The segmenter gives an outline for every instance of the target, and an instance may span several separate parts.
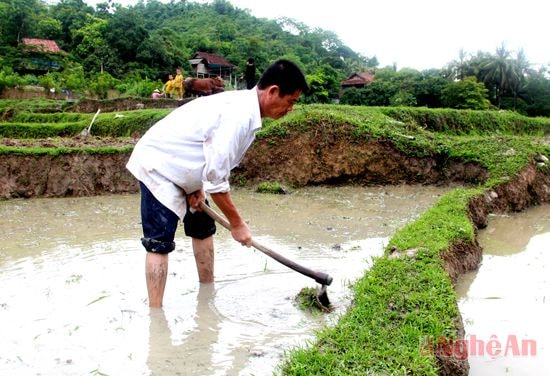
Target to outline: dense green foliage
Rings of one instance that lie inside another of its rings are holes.
[[[494,78],[477,66],[482,64],[478,59],[483,62],[483,66],[490,67],[490,63],[497,59],[499,55],[484,54],[480,53],[483,58],[474,58],[468,63],[472,65],[467,72],[468,76],[458,76],[452,62],[442,69],[433,69],[420,72],[412,69],[402,69],[398,71],[392,68],[384,68],[375,70],[374,81],[363,88],[355,88],[347,89],[340,98],[340,103],[353,105],[392,106],[445,107],[459,109],[507,109],[531,116],[550,116],[550,80],[545,66],[538,70],[526,68],[517,72],[511,69],[506,70],[507,74],[521,79],[513,85],[505,86],[498,91],[498,96],[493,82]],[[513,68],[518,64],[517,60],[509,58],[506,62]]]
[[[0,90],[23,85],[40,85],[49,90],[68,91],[96,98],[106,98],[113,91],[129,96],[149,96],[155,88],[160,89],[168,74],[181,65],[186,75],[192,75],[189,59],[198,51],[217,53],[236,66],[236,77],[243,75],[246,58],[254,56],[259,73],[273,60],[284,57],[294,60],[304,69],[312,89],[311,95],[303,98],[303,103],[339,103],[354,105],[387,106],[447,107],[459,109],[509,109],[531,116],[550,116],[550,80],[546,67],[533,68],[520,50],[515,57],[502,45],[493,54],[482,52],[469,56],[461,50],[459,59],[442,68],[419,71],[406,68],[398,70],[394,67],[379,68],[376,57],[362,56],[345,45],[334,32],[308,26],[288,18],[273,20],[253,17],[247,10],[237,8],[225,0],[214,0],[207,4],[184,0],[166,3],[155,0],[143,1],[127,7],[111,2],[100,3],[95,9],[80,0],[60,0],[55,3],[38,0],[0,0]],[[20,43],[23,37],[54,39],[67,54],[40,54],[23,50]],[[341,91],[340,83],[354,72],[369,72],[375,75],[375,80],[364,88]],[[235,88],[232,81],[227,87]]]
[[[51,5],[41,0],[13,0],[0,6],[0,58],[5,68],[0,75],[0,89],[18,84],[31,84],[25,79],[24,73],[46,73],[50,84],[62,89],[80,91],[104,97],[106,92],[102,86],[115,87],[124,92],[131,81],[150,80],[152,87],[161,87],[168,74],[181,66],[187,74],[191,73],[188,61],[197,51],[212,52],[223,56],[237,67],[236,75],[243,74],[246,58],[253,56],[260,72],[277,58],[286,57],[297,61],[308,74],[320,75],[321,85],[328,92],[319,94],[321,99],[336,95],[341,80],[354,69],[364,70],[377,64],[376,60],[364,57],[345,46],[333,32],[310,28],[292,19],[269,20],[252,17],[248,11],[236,8],[225,0],[216,0],[208,5],[184,0],[167,3],[156,1],[139,2],[134,6],[127,7],[102,3],[94,9],[80,0],[62,0]],[[58,66],[33,69],[27,64],[38,57],[22,50],[19,45],[22,37],[55,39],[67,55],[40,55],[41,60],[61,59]],[[145,94],[150,95],[150,86]]]

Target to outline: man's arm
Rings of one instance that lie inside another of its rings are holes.
[[[232,200],[229,192],[222,192],[220,193],[211,193],[210,195],[212,199],[225,216],[229,222],[231,227],[231,232],[234,239],[243,245],[250,247],[252,242],[252,236],[248,226],[242,218]],[[189,197],[191,206],[196,209],[198,208],[198,203],[196,199],[204,198],[204,193],[198,195],[194,192],[193,199]]]

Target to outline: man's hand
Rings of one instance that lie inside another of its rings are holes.
[[[210,196],[223,213],[228,221],[232,236],[235,240],[245,246],[251,247],[252,243],[252,236],[249,227],[242,218],[239,213],[232,200],[229,192],[221,192],[217,193],[211,193]]]
[[[233,237],[237,242],[241,243],[241,245],[249,247],[252,245],[252,236],[248,226],[245,222],[241,222],[241,223],[242,224],[238,225],[231,226],[231,233]]]
[[[203,211],[200,207],[200,203],[205,201],[206,196],[205,195],[204,191],[201,189],[187,195],[187,201],[189,205],[193,211]]]

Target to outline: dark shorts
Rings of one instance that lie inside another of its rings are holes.
[[[143,232],[144,236],[141,240],[143,245],[148,252],[152,252],[164,254],[171,252],[175,249],[175,244],[174,240],[179,220],[177,215],[158,201],[144,184],[140,182],[141,198],[141,215]],[[191,213],[188,209],[183,219],[185,235],[198,239],[204,239],[215,234],[216,230],[215,222],[205,212],[199,212]]]

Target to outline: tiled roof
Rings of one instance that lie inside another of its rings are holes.
[[[194,55],[193,59],[198,58],[204,58],[207,62],[209,64],[213,65],[226,66],[232,67],[236,66],[230,63],[224,58],[218,55],[210,53],[204,52],[198,52]]]
[[[347,80],[343,81],[342,84],[344,86],[365,85],[373,81],[374,77],[373,75],[366,73],[355,73],[350,76],[349,76]]]
[[[63,52],[58,46],[56,42],[52,40],[43,39],[27,38],[22,38],[22,42],[25,48],[34,50],[46,53],[59,53]]]

